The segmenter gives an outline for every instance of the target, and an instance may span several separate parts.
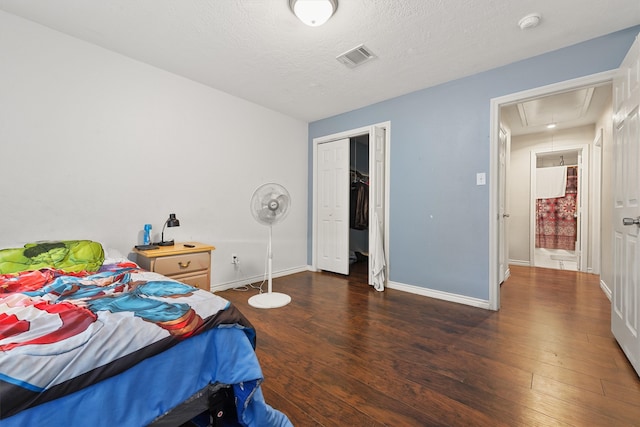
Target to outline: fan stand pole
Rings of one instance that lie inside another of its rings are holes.
[[[248,304],[256,308],[277,308],[282,307],[290,303],[291,297],[285,294],[276,292],[272,292],[272,227],[269,226],[268,258],[268,293],[260,293],[249,298]]]
[[[272,294],[272,260],[273,256],[272,251],[272,226],[269,226],[269,231],[268,252],[268,294]]]

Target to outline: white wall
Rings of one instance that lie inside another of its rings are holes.
[[[594,134],[594,125],[589,125],[576,128],[518,136],[512,136],[510,164],[508,172],[509,191],[508,196],[510,204],[509,252],[510,262],[521,264],[530,263],[530,218],[531,152],[537,150],[557,150],[565,147],[585,144],[589,145],[593,142]]]
[[[1,163],[0,248],[35,240],[88,238],[126,254],[140,241],[139,233],[145,223],[152,223],[156,238],[168,213],[176,213],[182,226],[166,230],[167,237],[179,240],[196,240],[214,245],[212,284],[239,283],[263,275],[268,228],[255,223],[249,211],[249,201],[254,188],[270,180],[286,185],[294,201],[287,220],[274,228],[274,271],[280,273],[306,267],[307,255],[308,129],[306,123],[54,31],[0,11],[0,153]],[[231,253],[239,254],[240,267],[235,269],[230,262]]]

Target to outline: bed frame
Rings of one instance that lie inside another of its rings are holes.
[[[214,427],[221,427],[225,421],[227,425],[230,423],[237,423],[237,419],[235,405],[235,397],[232,389],[229,385],[215,384],[211,384],[196,393],[177,407],[157,418],[148,427],[172,427],[179,426],[190,421],[199,427],[209,426]]]

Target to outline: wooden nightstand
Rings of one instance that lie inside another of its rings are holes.
[[[210,291],[211,269],[211,253],[216,247],[196,242],[177,242],[172,246],[162,246],[157,249],[144,251],[133,248],[133,251],[136,255],[136,263],[146,270],[156,272],[189,285]],[[194,247],[185,247],[184,244],[194,245]]]

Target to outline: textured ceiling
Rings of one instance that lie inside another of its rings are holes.
[[[313,121],[577,43],[635,25],[640,24],[640,2],[636,0],[436,0],[340,0],[337,12],[323,27],[307,27],[289,11],[287,0],[1,0],[0,9],[155,66],[305,121]],[[350,70],[334,57],[363,43],[378,57],[374,60]],[[543,18],[539,27],[523,31],[516,25],[519,19],[532,12],[539,12]]]

